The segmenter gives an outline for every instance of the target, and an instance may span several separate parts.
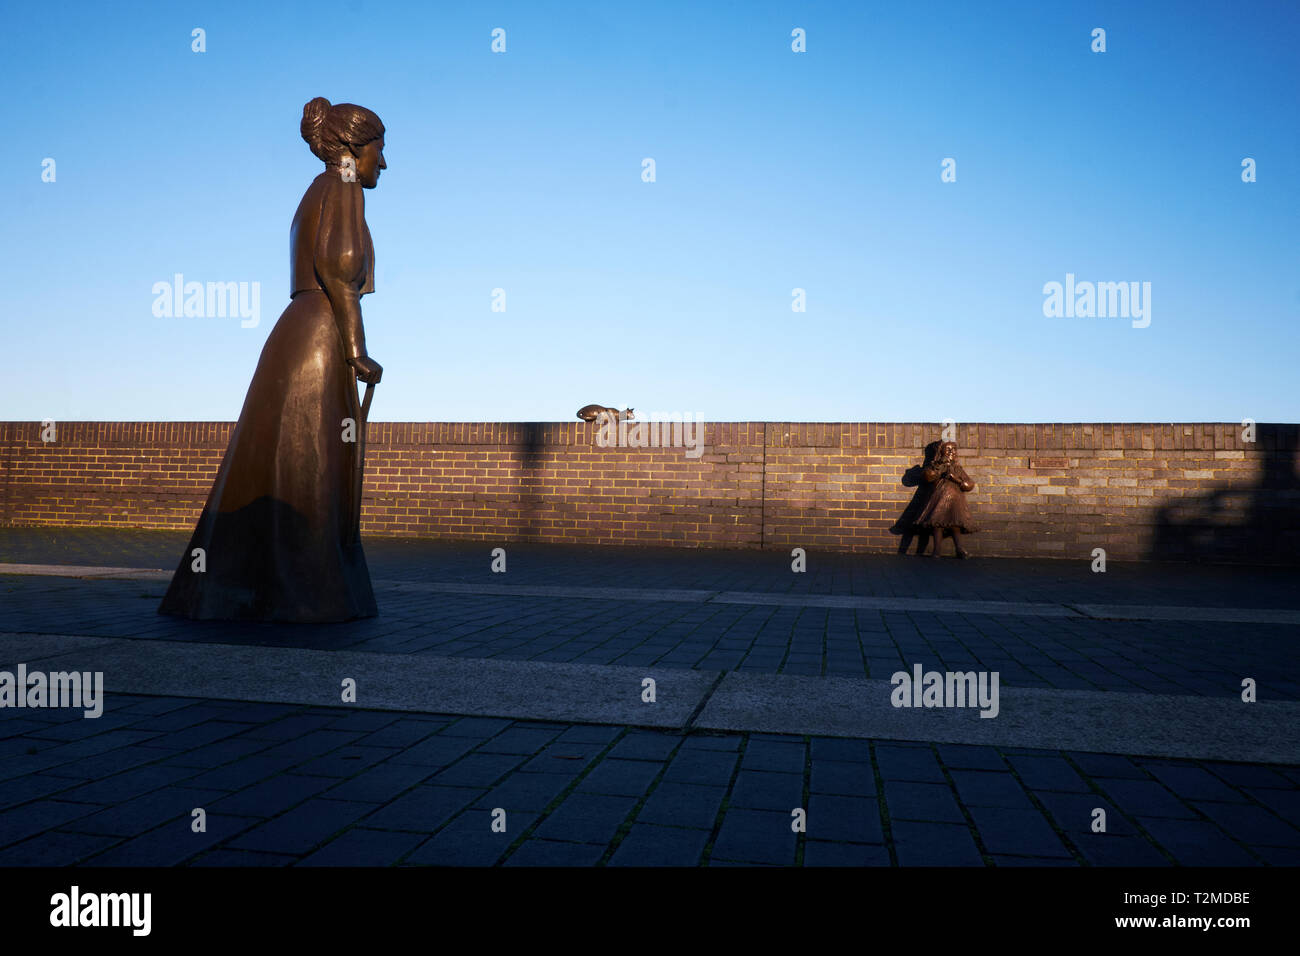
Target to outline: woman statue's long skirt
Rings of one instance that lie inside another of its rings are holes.
[[[360,416],[355,382],[327,295],[317,290],[297,293],[269,336],[202,515],[159,609],[160,613],[200,619],[332,622],[378,614],[357,526],[359,518],[355,488]]]

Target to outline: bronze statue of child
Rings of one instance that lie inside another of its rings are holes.
[[[917,532],[932,534],[934,539],[932,557],[938,557],[945,533],[953,538],[956,558],[966,558],[970,555],[961,545],[961,533],[974,533],[978,528],[973,524],[965,496],[976,487],[957,460],[957,448],[954,442],[946,441],[941,443],[931,464],[923,469],[922,477],[932,488],[929,498],[914,522]]]

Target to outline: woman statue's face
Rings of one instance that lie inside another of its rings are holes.
[[[387,168],[383,155],[384,141],[382,137],[363,146],[356,154],[356,170],[358,182],[365,188],[371,189],[376,186],[381,170]]]

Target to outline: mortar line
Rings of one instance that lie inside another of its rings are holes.
[[[719,672],[717,676],[678,732],[682,737],[689,734],[695,721],[699,716],[722,682],[728,671],[724,670]]]

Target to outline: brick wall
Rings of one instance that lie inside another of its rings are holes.
[[[367,533],[486,540],[785,549],[894,550],[900,540],[888,531],[912,496],[900,476],[920,460],[922,446],[940,437],[937,424],[709,422],[702,456],[689,459],[681,448],[605,448],[596,444],[597,425],[574,423],[373,423],[369,426],[364,524]],[[1260,424],[1255,443],[1242,442],[1240,426],[1219,424],[972,424],[956,428],[964,466],[978,486],[967,498],[981,532],[969,542],[973,551],[987,555],[1083,558],[1099,546],[1113,559],[1156,558],[1300,563],[1300,426]],[[134,423],[62,422],[54,442],[43,442],[37,423],[0,423],[0,525],[89,525],[190,529],[200,511],[229,436],[230,423]]]

